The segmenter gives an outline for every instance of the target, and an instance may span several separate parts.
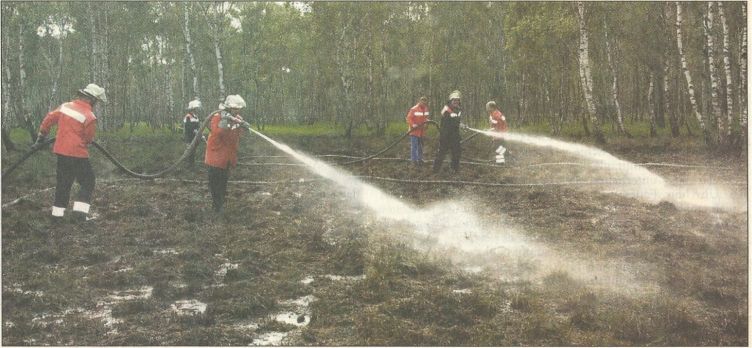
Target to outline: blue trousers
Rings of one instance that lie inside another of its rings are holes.
[[[411,142],[411,161],[416,162],[422,161],[423,159],[423,142],[421,137],[413,136],[411,134],[410,138]]]

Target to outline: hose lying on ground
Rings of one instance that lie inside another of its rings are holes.
[[[362,158],[345,162],[339,165],[347,165],[366,161],[376,157],[386,152],[401,142],[405,138],[411,134],[413,130],[411,129],[405,133],[400,137],[392,143],[383,149],[369,156]],[[428,124],[435,125],[438,129],[438,125],[434,120],[429,120],[419,125],[422,126]]]
[[[157,172],[149,174],[141,173],[137,173],[127,168],[108,151],[101,145],[95,141],[91,142],[92,146],[98,150],[117,167],[125,173],[130,176],[141,179],[152,179],[161,177],[174,170],[177,169],[178,165],[188,158],[190,154],[194,151],[204,131],[208,126],[211,118],[217,111],[210,114],[204,121],[190,144],[185,150],[180,158],[175,162],[169,166]],[[41,145],[33,148],[26,153],[15,163],[2,174],[2,180],[4,180],[33,154],[55,141],[54,137],[43,142]]]

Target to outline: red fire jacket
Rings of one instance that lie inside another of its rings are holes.
[[[429,110],[427,106],[419,103],[412,107],[407,114],[406,119],[408,125],[408,129],[412,129],[413,125],[418,125],[418,127],[409,134],[419,137],[423,137],[425,132],[426,126],[424,123],[429,119]]]
[[[70,102],[65,103],[47,114],[40,126],[39,132],[46,137],[49,133],[51,128],[56,125],[58,129],[54,146],[52,151],[57,154],[71,157],[84,158],[89,158],[88,145],[93,140],[96,130],[96,117],[92,112],[91,104],[78,98]]]
[[[494,110],[489,117],[490,122],[495,131],[501,132],[505,132],[508,130],[508,126],[506,120],[504,116],[500,110]]]
[[[233,129],[230,127],[224,128],[220,127],[221,118],[220,114],[226,111],[222,111],[212,115],[210,127],[210,134],[207,141],[205,156],[205,163],[210,166],[223,169],[226,169],[231,166],[233,167],[237,165],[237,152],[239,144],[239,139],[244,129],[237,127]],[[242,118],[238,115],[233,116],[237,118]]]

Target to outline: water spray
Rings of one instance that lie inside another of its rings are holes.
[[[287,145],[278,142],[255,130],[249,130],[304,165],[308,170],[335,184],[355,202],[369,210],[384,223],[408,227],[412,233],[400,233],[391,236],[411,240],[415,248],[467,265],[495,268],[502,267],[505,279],[516,273],[519,279],[540,277],[559,270],[565,271],[575,278],[592,281],[593,276],[610,289],[626,293],[645,285],[634,280],[633,268],[617,267],[606,267],[591,259],[564,256],[542,244],[530,240],[517,228],[505,222],[504,217],[498,216],[491,221],[484,221],[477,214],[472,202],[456,201],[439,202],[426,207],[417,207],[398,199],[346,172],[322,161],[294,150]],[[533,269],[514,270],[531,259],[536,260],[538,266]]]
[[[634,163],[620,159],[602,150],[581,144],[571,143],[543,136],[507,132],[503,133],[476,129],[467,127],[468,130],[495,138],[562,151],[578,157],[612,169],[617,172],[636,182],[636,184],[615,186],[610,192],[644,200],[652,204],[656,204],[662,201],[667,201],[673,203],[682,208],[717,208],[732,211],[741,211],[746,209],[746,203],[742,203],[740,199],[733,197],[729,190],[713,184],[689,185],[682,187],[671,185],[662,177]]]

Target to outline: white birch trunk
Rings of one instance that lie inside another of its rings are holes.
[[[596,109],[595,101],[593,95],[593,84],[590,66],[588,40],[588,33],[585,20],[585,7],[582,1],[577,2],[579,26],[580,37],[579,48],[579,62],[581,69],[580,73],[583,87],[583,94],[586,101],[589,117],[593,125],[596,137],[602,140],[602,135]]]
[[[724,10],[723,3],[719,1],[717,3],[719,16],[722,24],[723,42],[723,58],[726,82],[726,100],[727,104],[726,113],[726,133],[727,139],[731,139],[731,134],[733,118],[733,84],[731,65],[729,31]]]
[[[655,91],[654,84],[655,86],[654,79],[654,74],[650,71],[649,78],[648,101],[648,107],[650,115],[650,136],[653,137],[657,135],[656,118],[655,106],[654,104],[655,100],[654,95]]]
[[[618,78],[616,69],[613,57],[611,45],[608,36],[608,30],[605,20],[604,23],[604,36],[605,40],[607,57],[609,68],[613,78],[612,81],[612,98],[616,109],[618,130],[620,134],[628,134],[625,129],[623,122],[623,117],[621,107],[618,98]]]
[[[198,82],[195,59],[193,54],[192,47],[192,40],[190,34],[190,19],[189,15],[188,2],[183,2],[184,18],[183,32],[185,40],[186,49],[186,53],[189,59],[192,76],[192,84],[193,96],[195,99],[199,99],[198,86]]]
[[[740,65],[739,63],[740,71],[740,106],[741,110],[740,115],[740,128],[746,138],[747,132],[747,113],[748,109],[747,100],[747,31],[745,27],[742,31],[742,37],[740,47]],[[744,15],[745,20],[746,18],[746,3],[742,1],[742,12]]]
[[[699,125],[705,136],[705,141],[708,142],[708,132],[702,115],[699,110],[695,96],[694,87],[684,52],[682,38],[682,29],[681,29],[683,20],[682,15],[682,6],[680,2],[676,2],[676,23],[677,45],[678,52],[680,57],[682,70],[684,74],[688,89],[688,93],[693,112],[697,120]]]
[[[222,12],[217,9],[212,9],[212,5],[209,5],[207,14],[205,17],[207,23],[210,29],[217,63],[218,80],[220,96],[222,99],[226,96],[225,92],[224,75],[221,50],[220,46],[221,40],[221,32],[222,28],[219,20],[223,14]],[[218,22],[212,22],[216,20]]]
[[[91,1],[88,4],[89,17],[90,31],[91,36],[89,41],[91,46],[90,63],[90,82],[96,83],[98,80],[98,44],[97,39],[96,24],[94,15],[94,11]]]
[[[704,22],[704,33],[706,37],[707,61],[709,70],[711,103],[713,115],[716,121],[719,142],[722,143],[725,141],[722,122],[723,117],[721,111],[718,94],[719,84],[718,77],[715,65],[715,50],[714,35],[712,31],[714,26],[714,17],[713,2],[708,2],[707,9],[707,15]]]
[[[63,68],[63,41],[61,36],[58,43],[58,67],[56,75],[53,80],[53,84],[48,101],[48,110],[52,110],[52,109],[55,104],[55,98],[57,94],[59,86],[59,83],[61,76]]]

